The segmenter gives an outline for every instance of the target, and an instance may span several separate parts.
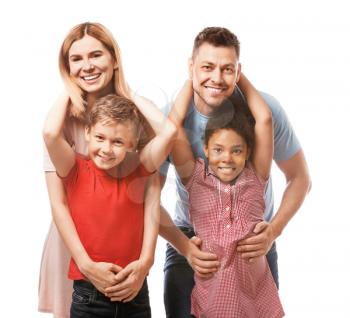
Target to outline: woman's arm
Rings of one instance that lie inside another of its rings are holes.
[[[162,112],[150,101],[140,96],[134,95],[133,100],[140,111],[146,119],[155,133],[155,137],[149,141],[140,153],[140,160],[147,170],[150,172],[156,171],[164,161],[169,153],[171,148],[173,138],[175,137],[177,132],[174,124],[162,114]]]
[[[187,114],[189,105],[193,94],[192,82],[191,80],[187,80],[184,85],[177,97],[173,106],[169,114],[169,119],[175,124],[178,129],[178,134],[176,139],[173,144],[171,152],[173,163],[181,179],[183,184],[186,185],[194,170],[195,164],[195,158],[194,158],[191,146],[187,138],[185,131],[183,127],[183,123]]]
[[[63,135],[63,129],[64,123],[66,116],[69,103],[69,96],[65,93],[60,96],[60,97],[53,107],[50,110],[45,122],[43,130],[43,137],[51,160],[55,167],[58,174],[62,177],[66,177],[69,173],[73,167],[75,163],[75,153],[74,151],[66,140]]]
[[[255,148],[252,154],[253,156],[253,164],[257,172],[263,179],[267,179],[269,177],[273,155],[273,124],[271,111],[260,94],[244,75],[241,73],[238,85],[245,96],[249,107],[255,120]]]

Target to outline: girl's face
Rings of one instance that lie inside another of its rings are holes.
[[[98,122],[90,128],[86,130],[85,136],[88,143],[88,151],[90,159],[94,162],[97,167],[103,170],[106,170],[110,175],[115,176],[116,172],[115,167],[119,165],[125,158],[127,152],[132,151],[136,148],[137,142],[137,133],[135,125],[131,122],[119,123],[110,123]]]
[[[208,159],[209,165],[219,179],[223,182],[228,183],[237,178],[244,168],[249,155],[249,150],[244,139],[232,129],[219,129],[209,138],[208,145],[203,146],[205,154]]]
[[[88,35],[85,35],[82,39],[75,41],[71,46],[68,53],[70,75],[75,83],[83,90],[88,93],[97,95],[96,97],[104,95],[113,91],[113,86],[112,79],[117,66],[111,54],[100,41],[95,38]]]

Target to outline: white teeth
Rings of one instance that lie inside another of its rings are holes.
[[[99,74],[95,74],[97,75],[85,76],[84,75],[83,79],[89,81],[89,80],[93,80],[99,77],[101,75]]]
[[[220,88],[219,88],[207,87],[208,90],[214,93],[219,93],[223,90]]]

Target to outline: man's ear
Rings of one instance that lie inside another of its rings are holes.
[[[188,60],[188,73],[189,79],[191,79],[192,81],[193,77],[193,59],[191,56]]]
[[[236,84],[237,84],[240,78],[241,70],[241,63],[238,62],[237,67],[237,71],[236,69],[237,74],[236,79]]]

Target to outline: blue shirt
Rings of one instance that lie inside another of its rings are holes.
[[[286,114],[277,100],[273,96],[260,92],[272,112],[274,128],[274,153],[273,157],[276,162],[290,159],[294,155],[301,149],[299,142],[288,119]],[[184,125],[188,139],[191,145],[195,158],[202,157],[205,161],[206,159],[203,149],[203,139],[205,128],[209,118],[198,112],[193,100],[185,120]],[[193,228],[189,216],[189,207],[188,194],[179,177],[176,172],[176,184],[177,198],[174,219],[174,223],[178,226]],[[271,175],[266,186],[265,197],[265,202],[266,206],[264,216],[266,221],[271,221],[274,211],[274,202]],[[232,101],[245,102],[242,93],[236,88],[232,97]],[[171,158],[162,165],[160,171],[165,177],[172,159]],[[162,110],[166,113],[170,111],[169,107]]]

